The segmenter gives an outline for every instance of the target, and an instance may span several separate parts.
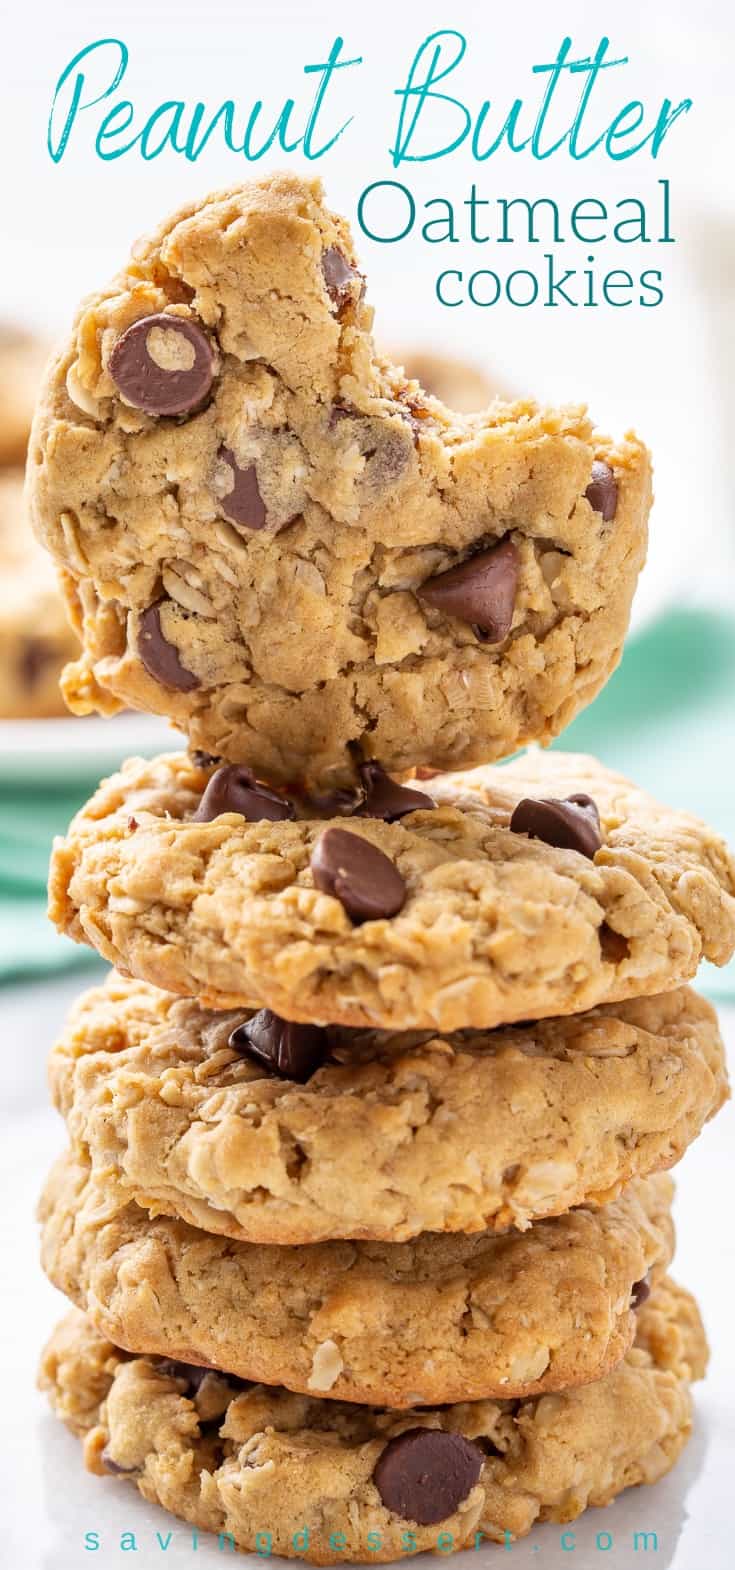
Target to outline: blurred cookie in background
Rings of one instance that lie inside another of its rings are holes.
[[[38,385],[48,354],[48,344],[23,327],[0,321],[0,466],[21,465],[25,462],[26,450]],[[6,526],[3,518],[3,533]]]
[[[390,356],[395,363],[403,366],[408,377],[418,380],[424,390],[436,397],[451,409],[466,414],[483,409],[497,397],[506,398],[514,396],[507,386],[503,386],[493,377],[473,364],[456,357],[436,353],[429,349],[416,345],[390,349]]]
[[[51,559],[34,539],[24,506],[22,469],[12,469],[0,474],[0,719],[37,718],[68,715],[58,684],[62,666],[78,654],[78,641],[67,620]]]

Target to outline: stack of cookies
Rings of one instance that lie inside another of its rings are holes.
[[[599,689],[618,659],[645,547],[651,484],[647,452],[632,435],[617,444],[595,432],[584,410],[495,403],[479,415],[457,416],[377,353],[348,227],[325,208],[319,184],[281,175],[206,199],[163,224],[107,290],[85,302],[68,343],[47,372],[28,466],[35,527],[56,559],[84,650],[63,681],[76,712],[132,706],[168,715],[191,745],[151,761],[132,760],[98,790],[53,852],[50,913],[60,930],[96,948],[116,969],[78,1002],[51,1058],[51,1092],[68,1126],[71,1147],[49,1176],[42,1202],[44,1268],[75,1306],[45,1350],[41,1381],[58,1413],[83,1440],[86,1463],[241,1547],[328,1563],[513,1541],[542,1520],[564,1521],[668,1470],[691,1432],[690,1382],[703,1374],[707,1349],[696,1304],[667,1274],[673,1247],[669,1170],[728,1094],[714,1011],[685,985],[703,956],[721,964],[735,949],[735,867],[715,834],[587,758],[533,751],[505,766],[496,761],[532,741],[548,742]]]

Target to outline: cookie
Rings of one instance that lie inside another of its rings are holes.
[[[49,369],[36,415],[28,471],[35,527],[61,567],[76,621],[84,614],[85,653],[65,674],[65,695],[74,712],[111,712],[121,705],[167,715],[195,746],[247,765],[272,781],[333,788],[351,779],[351,741],[393,769],[461,766],[509,754],[530,739],[550,739],[596,694],[619,659],[636,581],[644,559],[651,488],[649,455],[632,434],[616,443],[596,432],[583,408],[543,409],[528,400],[496,406],[475,417],[455,415],[412,384],[373,349],[372,320],[347,225],[325,209],[320,182],[277,174],[204,199],[173,216],[144,243],[109,287],[83,303],[66,344]]]
[[[436,353],[429,348],[410,347],[395,349],[389,356],[393,363],[402,366],[408,378],[417,383],[416,395],[420,396],[422,390],[457,412],[469,414],[485,409],[496,397],[508,398],[508,393],[491,377],[475,365],[455,356]]]
[[[49,556],[38,546],[29,525],[23,499],[23,474],[19,469],[0,474],[0,719],[39,718],[69,714],[58,686],[63,665],[79,652],[79,642],[68,621]]]
[[[687,989],[574,1017],[455,1037],[327,1031],[310,1078],[303,1033],[291,1033],[291,1079],[275,1052],[268,1067],[251,1043],[267,1044],[242,1011],[220,1014],[114,974],[79,998],[50,1060],[51,1095],[68,1124],[72,1145],[103,1174],[120,1180],[134,1201],[153,1212],[173,1214],[209,1232],[261,1243],[294,1244],[349,1237],[400,1242],[426,1232],[474,1232],[520,1226],[584,1203],[611,1200],[626,1181],[672,1166],[728,1095],[723,1050],[712,1006]]]
[[[599,1210],[579,1209],[520,1233],[426,1234],[407,1244],[332,1242],[288,1248],[238,1243],[159,1215],[150,1219],[108,1169],[95,1172],[69,1155],[57,1162],[47,1181],[41,1203],[43,1265],[52,1282],[91,1317],[98,1329],[120,1347],[225,1369],[241,1377],[342,1400],[399,1407],[494,1397],[523,1397],[591,1382],[619,1363],[635,1337],[635,1305],[669,1264],[673,1250],[670,1178],[664,1174],[633,1182],[617,1200]]]
[[[664,807],[592,759],[561,753],[537,753],[503,766],[433,778],[406,793],[369,763],[366,791],[321,805],[300,804],[259,786],[251,776],[184,753],[130,762],[98,790],[53,851],[49,911],[60,931],[96,947],[109,962],[143,979],[216,1008],[266,1006],[288,1019],[389,1028],[482,1029],[517,1019],[579,1012],[597,1004],[666,990],[693,976],[702,957],[725,963],[735,949],[735,864],[718,836],[696,818]]]
[[[399,1413],[291,1394],[280,1388],[241,1384],[217,1373],[120,1352],[76,1310],[57,1329],[44,1352],[40,1380],[58,1414],[83,1440],[87,1468],[133,1483],[144,1497],[211,1532],[230,1533],[236,1545],[319,1563],[399,1559],[427,1549],[447,1550],[525,1536],[537,1521],[570,1522],[588,1506],[605,1505],[629,1485],[655,1482],[673,1466],[692,1429],[690,1381],[703,1376],[707,1359],[706,1339],[693,1298],[667,1281],[640,1310],[638,1342],[614,1371],[592,1385],[524,1402],[484,1401]]]
[[[7,322],[0,322],[0,467],[23,465],[25,458],[35,402],[44,367],[48,357],[48,345],[30,331]]]

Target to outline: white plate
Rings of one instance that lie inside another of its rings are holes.
[[[96,716],[77,718],[72,716],[47,719],[0,720],[0,784],[47,778],[49,784],[82,779],[93,773],[99,778],[114,771],[124,758],[137,755],[150,756],[185,745],[180,736],[163,718],[135,713],[125,713],[106,719]]]

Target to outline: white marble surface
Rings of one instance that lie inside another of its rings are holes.
[[[0,1142],[4,1279],[1,1303],[5,1445],[0,1561],[11,1570],[77,1570],[92,1564],[103,1570],[153,1570],[168,1563],[197,1570],[223,1565],[223,1555],[214,1539],[203,1539],[194,1555],[189,1529],[141,1500],[131,1488],[84,1474],[77,1442],[50,1416],[34,1384],[39,1347],[65,1305],[40,1274],[33,1211],[43,1173],[63,1143],[62,1125],[47,1103],[44,1069],[45,1055],[66,1006],[83,983],[78,976],[64,981],[9,988],[0,993],[3,1047],[11,1071]],[[735,1280],[735,1234],[729,1205],[735,1182],[732,1109],[726,1109],[688,1154],[680,1169],[676,1210],[679,1238],[675,1273],[700,1296],[712,1344],[711,1372],[697,1393],[697,1426],[691,1443],[675,1473],[653,1489],[631,1491],[607,1510],[592,1511],[573,1527],[575,1547],[561,1548],[561,1527],[545,1526],[508,1551],[492,1547],[476,1553],[484,1568],[507,1563],[514,1570],[593,1570],[598,1563],[612,1570],[638,1570],[642,1562],[662,1570],[732,1570],[731,1497],[735,1467],[735,1345],[731,1307]],[[657,1532],[659,1550],[633,1551],[633,1532]],[[84,1549],[84,1533],[99,1532],[101,1548],[95,1554]],[[121,1551],[120,1534],[133,1531],[138,1550]],[[735,1008],[725,1019],[730,1040],[735,1047]],[[599,1533],[612,1536],[612,1548],[596,1547]],[[172,1537],[165,1553],[157,1544],[156,1533]]]

